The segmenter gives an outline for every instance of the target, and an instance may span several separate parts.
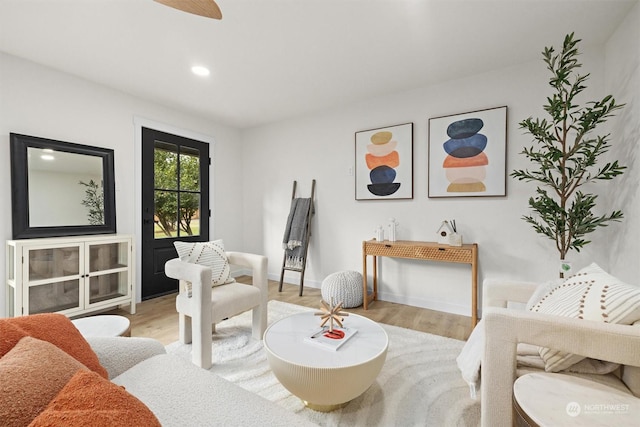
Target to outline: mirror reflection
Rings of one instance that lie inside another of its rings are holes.
[[[12,193],[11,198],[13,239],[20,239],[116,233],[115,185],[114,170],[114,150],[110,149],[19,134],[10,133],[10,154]]]
[[[104,225],[104,205],[103,162],[102,157],[59,151],[45,148],[27,147],[27,156],[29,192],[29,223],[31,227],[67,226],[72,225]]]

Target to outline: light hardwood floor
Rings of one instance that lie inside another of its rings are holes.
[[[346,311],[362,315],[375,321],[461,340],[466,340],[471,332],[471,322],[470,317],[436,311],[384,301],[374,301],[365,312],[362,307],[346,309]],[[178,339],[178,317],[175,308],[175,293],[161,297],[144,301],[137,305],[137,313],[133,316],[123,309],[111,310],[108,314],[119,314],[128,317],[131,322],[131,335],[157,339],[166,345]],[[269,281],[269,300],[276,300],[319,309],[321,297],[320,289],[305,287],[302,298],[298,295],[299,291],[298,285],[284,284],[282,292],[278,292],[278,282]],[[239,282],[250,283],[251,278],[247,276],[236,278]]]

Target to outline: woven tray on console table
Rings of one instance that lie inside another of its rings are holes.
[[[385,241],[381,242],[373,241],[366,241],[366,254],[374,256],[382,256],[404,258],[411,258],[449,261],[447,262],[471,263],[473,258],[472,249],[473,245],[464,245],[461,247],[450,247],[431,242],[409,242],[397,241],[393,242]]]

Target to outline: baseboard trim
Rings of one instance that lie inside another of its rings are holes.
[[[391,293],[379,292],[378,299],[384,301],[391,302],[443,312],[471,317],[471,310],[470,306],[449,303],[438,300],[434,300],[426,298],[421,298],[411,297],[403,295],[399,295]],[[304,285],[305,287],[321,289],[321,282],[305,280]],[[299,278],[288,278],[285,274],[284,283],[295,285],[299,285]],[[281,276],[274,274],[269,274],[267,279],[279,282]],[[243,273],[250,275],[250,271]],[[480,318],[481,313],[479,309],[478,314]]]

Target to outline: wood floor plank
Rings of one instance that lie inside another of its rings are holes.
[[[385,301],[374,301],[365,312],[362,307],[346,309],[348,312],[362,315],[374,321],[461,340],[466,340],[470,333],[470,317],[447,313]],[[112,310],[108,314],[118,314],[128,317],[131,322],[131,335],[135,336],[155,338],[165,345],[178,340],[178,317],[175,307],[175,293],[141,302],[137,306],[137,312],[134,316],[121,309]],[[269,281],[269,300],[275,300],[315,308],[320,308],[321,294],[320,289],[305,287],[302,298],[299,294],[299,286],[284,283],[282,292],[278,292],[278,282]],[[237,280],[243,283],[250,283],[251,277],[241,276]]]

